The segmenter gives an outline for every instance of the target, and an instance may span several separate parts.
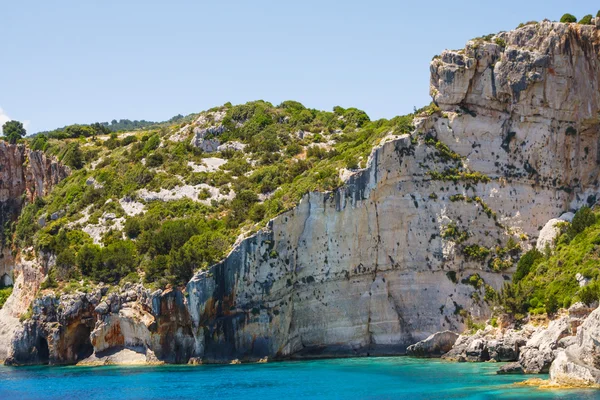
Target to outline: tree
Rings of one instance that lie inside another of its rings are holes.
[[[589,15],[585,15],[579,22],[579,24],[586,25],[592,25],[592,21],[593,17],[591,14],[587,14]]]
[[[571,240],[578,234],[584,231],[588,227],[592,225],[596,222],[596,217],[592,210],[588,207],[584,206],[577,211],[567,231],[568,236]]]
[[[563,15],[560,20],[561,23],[573,23],[577,22],[577,18],[574,15],[567,13]]]
[[[7,121],[3,126],[3,131],[4,135],[8,140],[10,144],[16,144],[18,140],[22,137],[26,135],[26,131],[23,126],[22,122],[11,120],[13,121]]]
[[[80,169],[83,167],[84,163],[83,155],[80,148],[78,143],[73,143],[69,145],[69,146],[63,158],[63,163],[70,167],[74,169]]]

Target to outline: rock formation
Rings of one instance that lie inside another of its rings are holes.
[[[544,22],[497,35],[490,42],[482,39],[469,42],[463,51],[446,51],[431,62],[431,93],[437,105],[416,121],[413,135],[389,136],[373,150],[366,168],[353,174],[334,192],[306,194],[298,206],[271,220],[266,228],[240,242],[225,260],[194,276],[183,294],[176,290],[152,295],[140,289],[127,297],[99,293],[45,297],[35,302],[33,317],[14,338],[11,363],[68,363],[108,359],[103,354],[125,348],[143,355],[147,360],[208,362],[255,361],[264,358],[288,358],[404,354],[408,346],[442,330],[463,331],[469,319],[484,320],[491,313],[484,299],[486,291],[500,288],[512,274],[515,254],[532,246],[546,222],[582,205],[596,202],[600,169],[600,141],[598,137],[600,101],[599,33],[596,26]],[[455,346],[464,346],[466,360],[516,360],[530,348],[555,350],[563,331],[559,335],[524,336],[516,332],[490,343],[484,337],[469,341],[459,338]],[[198,132],[194,140],[203,143],[218,132]],[[542,371],[550,365],[531,356],[532,363]]]
[[[429,337],[408,347],[407,352],[408,355],[418,357],[438,357],[450,351],[455,343],[459,336],[457,333],[449,331],[442,332],[438,332],[429,336]]]
[[[38,151],[32,151],[21,145],[13,145],[0,141],[0,226],[4,227],[8,223],[16,219],[25,201],[32,201],[36,198],[46,195],[56,184],[68,175],[68,169],[49,157]],[[4,228],[0,232],[0,281],[6,284],[12,284],[13,278],[14,261],[10,249],[6,245],[8,238],[4,238]]]

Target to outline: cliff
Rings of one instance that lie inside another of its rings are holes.
[[[110,353],[129,349],[141,355],[144,360],[226,362],[236,359],[251,361],[265,357],[284,358],[403,354],[408,346],[442,330],[462,331],[471,320],[484,320],[491,314],[485,296],[500,288],[511,276],[519,253],[532,247],[546,222],[580,206],[597,202],[600,147],[598,138],[600,95],[599,33],[597,27],[543,21],[489,38],[470,41],[462,51],[446,51],[431,61],[431,94],[436,104],[415,121],[415,131],[410,135],[389,135],[373,151],[365,168],[349,176],[341,187],[331,192],[309,192],[296,207],[272,219],[266,228],[240,242],[223,261],[193,276],[183,293],[173,289],[166,300],[163,293],[128,295],[124,288],[115,300],[100,292],[75,299],[65,295],[35,300],[32,318],[14,338],[10,355],[10,363],[69,363],[99,360],[110,362]]]
[[[0,226],[5,227],[17,219],[22,208],[26,202],[33,202],[36,198],[46,196],[52,189],[57,184],[69,174],[69,170],[53,159],[38,151],[32,151],[22,145],[11,145],[5,142],[0,142]],[[35,295],[46,271],[37,264],[14,258],[13,251],[18,253],[18,249],[10,249],[9,244],[10,238],[4,237],[5,229],[0,230],[0,286],[6,286],[14,284],[15,288],[11,297],[0,311],[0,359],[4,359],[7,354],[12,336],[19,325],[18,321],[19,315],[26,311]]]
[[[35,198],[44,196],[49,193],[53,186],[68,175],[68,169],[42,153],[38,151],[32,151],[21,145],[11,145],[5,142],[0,142],[0,224],[3,228],[18,217],[22,207],[27,201],[32,202]],[[5,246],[9,238],[4,237],[4,228],[0,233],[0,249],[2,256],[0,260],[0,281],[6,284],[12,284],[12,272],[14,265],[10,249]]]
[[[187,287],[190,312],[198,330],[196,354],[210,360],[242,357],[375,354],[400,354],[409,345],[443,329],[463,330],[465,321],[459,310],[467,310],[475,319],[487,316],[488,308],[474,293],[484,294],[464,280],[476,273],[489,285],[498,290],[511,271],[495,272],[485,259],[474,260],[460,251],[472,243],[487,248],[505,244],[512,234],[533,239],[548,220],[588,202],[595,203],[600,160],[598,135],[599,95],[598,31],[596,27],[543,22],[500,34],[489,42],[482,40],[470,41],[463,51],[446,51],[431,63],[431,92],[441,111],[419,120],[413,137],[422,135],[427,139],[414,145],[410,137],[397,138],[376,149],[366,170],[350,178],[343,187],[332,193],[310,193],[295,209],[273,220],[267,230],[243,242],[225,261],[194,277]],[[461,156],[458,176],[429,144],[437,140]],[[470,237],[460,245],[442,235],[451,223]],[[489,176],[490,181],[476,183],[467,170]],[[462,201],[478,196],[479,202]]]

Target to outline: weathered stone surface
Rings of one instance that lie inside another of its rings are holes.
[[[512,362],[506,364],[499,368],[499,369],[496,374],[523,374],[524,372],[520,363],[518,362]]]
[[[407,350],[407,354],[416,357],[438,357],[450,351],[459,336],[457,333],[450,331],[445,331],[441,332],[438,332],[415,344],[408,347]]]
[[[443,356],[444,359],[455,361],[481,362],[491,360],[501,362],[517,361],[519,358],[520,350],[526,343],[534,331],[534,327],[526,326],[519,330],[511,329],[503,329],[486,326],[485,329],[477,331],[474,335],[464,334],[459,337],[451,350]]]
[[[69,174],[69,169],[63,166],[40,151],[32,151],[22,145],[12,145],[0,140],[0,226],[4,227],[7,223],[16,219],[25,201],[31,202],[36,198],[46,195],[54,186]],[[14,282],[15,261],[10,250],[3,248],[4,238],[4,229],[0,229],[0,278],[10,283]]]
[[[558,218],[554,218],[548,221],[541,230],[538,237],[536,244],[536,248],[540,251],[544,251],[548,245],[549,246],[552,247],[556,238],[560,231],[558,225],[562,222],[569,222],[574,218],[574,213],[569,212],[562,215]]]
[[[564,349],[559,350],[553,363],[550,369],[550,377],[553,382],[563,385],[581,386],[596,385],[600,385],[600,308],[596,308],[585,320],[578,329],[577,334],[576,341]]]
[[[521,350],[519,360],[525,373],[532,374],[543,373],[547,373],[554,358],[558,347],[558,342],[563,338],[571,335],[571,325],[568,317],[563,317],[551,322],[547,328],[543,328],[534,333]]]

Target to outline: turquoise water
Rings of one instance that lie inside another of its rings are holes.
[[[0,367],[0,399],[78,399],[241,399],[245,400],[338,399],[492,399],[546,398],[577,399],[600,399],[600,391],[589,390],[577,391],[553,391],[516,387],[511,383],[523,380],[522,376],[499,376],[495,374],[498,364],[460,364],[398,357],[394,358],[366,358],[219,366],[63,367]]]

